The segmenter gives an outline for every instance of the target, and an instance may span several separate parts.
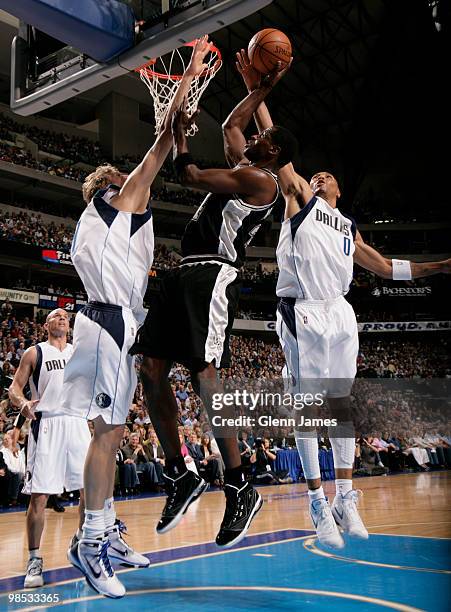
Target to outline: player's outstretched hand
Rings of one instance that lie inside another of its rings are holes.
[[[238,53],[237,51],[236,56],[237,60],[236,65],[237,70],[241,75],[246,86],[249,92],[250,92],[256,89],[260,86],[261,79],[261,75],[251,64],[246,50],[242,49]]]
[[[187,98],[185,97],[180,107],[174,112],[171,123],[172,132],[174,136],[181,133],[181,132],[185,133],[189,128],[199,113],[199,110],[197,110],[190,116],[188,116],[187,111]]]
[[[288,71],[290,68],[293,60],[292,56],[289,61],[284,68],[281,68],[282,64],[279,60],[273,70],[262,78],[260,86],[271,88],[273,88]]]
[[[36,420],[35,411],[35,407],[39,400],[31,400],[24,402],[21,408],[20,412],[25,418],[33,420]]]
[[[450,274],[451,272],[451,258],[448,259],[443,261],[442,262],[442,272],[445,273]]]
[[[211,44],[208,39],[208,35],[205,35],[197,39],[192,51],[191,59],[186,69],[185,74],[189,75],[194,76],[200,75],[204,70],[207,70],[208,66],[204,61],[205,56],[206,56],[210,49]]]

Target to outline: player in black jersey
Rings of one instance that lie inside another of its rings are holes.
[[[175,115],[173,125],[175,167],[181,184],[210,192],[186,227],[182,242],[182,262],[163,279],[161,292],[156,302],[151,308],[132,351],[144,353],[141,376],[150,416],[166,456],[166,478],[168,498],[157,528],[157,533],[164,533],[177,525],[189,505],[207,488],[207,484],[193,472],[187,471],[181,451],[177,427],[177,405],[168,380],[168,373],[174,360],[190,368],[194,388],[202,398],[207,411],[211,412],[211,394],[217,387],[217,368],[227,367],[229,359],[229,336],[238,302],[240,288],[237,279],[238,272],[244,261],[246,248],[274,205],[279,193],[276,174],[279,168],[291,161],[296,149],[296,141],[287,130],[275,126],[246,141],[243,132],[259,105],[287,70],[267,74],[261,85],[237,105],[223,126],[226,156],[241,162],[231,169],[199,169],[188,153],[185,131],[189,122],[183,107]],[[236,435],[229,429],[227,439],[216,429],[218,445],[226,467],[225,476],[226,511],[216,542],[220,546],[231,546],[243,538],[262,503],[260,495],[244,480]]]

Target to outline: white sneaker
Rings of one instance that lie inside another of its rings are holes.
[[[24,581],[24,588],[33,588],[40,587],[44,585],[43,572],[43,559],[39,557],[30,558],[27,564],[27,570],[26,575]]]
[[[333,516],[327,500],[326,498],[321,498],[310,502],[310,514],[312,522],[316,531],[319,542],[324,546],[335,549],[340,549],[344,547],[344,542]]]
[[[124,596],[126,592],[125,588],[115,574],[108,557],[108,548],[110,544],[109,540],[91,539],[84,538],[72,544],[68,552],[68,557],[72,564],[82,572],[90,586],[103,595],[113,598],[118,598]]]
[[[134,551],[127,543],[122,536],[122,533],[128,533],[124,523],[117,519],[116,520],[115,525],[105,533],[105,537],[107,537],[111,545],[108,552],[108,555],[111,561],[118,562],[120,565],[134,567],[148,567],[150,564],[150,560],[143,555]]]
[[[332,513],[336,522],[349,536],[364,539],[368,539],[368,532],[363,523],[357,509],[357,504],[360,492],[356,490],[351,490],[344,496],[337,494],[334,499],[332,506]]]

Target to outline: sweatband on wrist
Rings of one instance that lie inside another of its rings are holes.
[[[186,166],[195,163],[193,159],[190,154],[191,153],[182,153],[175,158],[174,163],[175,168],[177,175],[180,175],[183,171]]]
[[[407,260],[392,259],[392,276],[393,280],[411,280],[412,278],[411,261]]]

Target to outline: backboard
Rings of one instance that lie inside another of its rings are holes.
[[[11,107],[14,112],[26,116],[39,112],[90,89],[108,80],[124,75],[154,58],[162,55],[206,33],[210,34],[250,15],[270,4],[272,0],[120,0],[120,4],[126,4],[134,16],[134,31],[130,48],[106,62],[96,61],[86,51],[92,42],[89,36],[79,42],[79,49],[55,40],[55,23],[47,30],[52,32],[52,38],[46,37],[27,16],[28,23],[21,22],[19,31],[12,44],[11,61]],[[20,17],[10,1],[7,11]],[[94,0],[97,7],[108,0]],[[76,0],[67,3],[72,5],[73,12]],[[39,28],[45,32],[41,19]]]

